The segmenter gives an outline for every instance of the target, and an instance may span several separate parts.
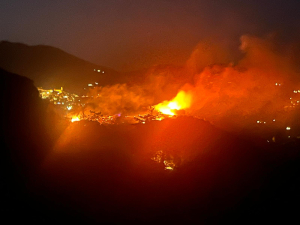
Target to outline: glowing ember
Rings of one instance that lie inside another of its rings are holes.
[[[155,106],[155,108],[156,110],[168,115],[175,115],[175,110],[185,109],[190,107],[191,103],[191,99],[192,97],[190,93],[187,93],[183,91],[180,91],[174,99],[170,101],[165,101]]]
[[[80,121],[79,117],[75,116],[73,116],[71,120],[71,122]]]
[[[171,159],[167,160],[164,160],[165,170],[174,170],[175,164],[173,161],[174,160],[169,160]]]

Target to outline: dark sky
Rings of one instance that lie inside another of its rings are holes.
[[[300,32],[300,0],[294,0],[226,0],[222,1],[218,0],[148,0],[64,0],[0,0],[0,40],[6,40],[14,42],[20,42],[32,45],[42,44],[54,46],[82,58],[100,65],[108,66],[118,70],[132,70],[150,66],[154,64],[162,64],[166,63],[183,64],[199,41],[206,39],[217,40],[229,46],[237,48],[240,36],[244,34],[265,35],[269,33],[276,32],[282,33],[285,39],[296,39]]]

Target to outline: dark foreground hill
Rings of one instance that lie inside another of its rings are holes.
[[[228,222],[235,224],[263,224],[277,222],[288,223],[298,219],[299,186],[299,145],[296,141],[280,146],[270,146],[264,149],[260,149],[238,137],[222,131],[203,121],[188,117],[136,125],[103,126],[93,122],[64,123],[59,131],[56,127],[63,122],[47,112],[47,107],[38,97],[38,93],[29,79],[0,70],[0,78],[5,87],[1,91],[1,175],[3,190],[1,194],[5,208],[2,215],[12,223],[29,222],[56,224],[74,223],[95,224],[103,223],[116,224],[132,223],[137,224],[145,223],[200,224],[222,224]],[[166,163],[175,163],[174,170],[166,170]]]
[[[77,93],[83,89],[88,83],[99,82],[99,85],[103,86],[120,82],[122,82],[123,79],[119,73],[109,68],[93,64],[69,54],[57,48],[43,45],[31,46],[19,43],[13,43],[5,41],[0,41],[0,67],[10,72],[22,75],[31,79],[34,81],[35,86],[41,86],[45,88],[58,88],[62,86],[68,90]],[[101,69],[101,72],[96,72]]]

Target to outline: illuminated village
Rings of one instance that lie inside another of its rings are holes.
[[[155,106],[149,106],[148,112],[145,114],[141,114],[134,116],[130,116],[118,114],[114,115],[104,115],[100,112],[97,112],[90,110],[87,114],[84,110],[86,100],[88,99],[95,98],[92,96],[84,95],[80,96],[75,94],[71,94],[63,90],[63,86],[59,89],[43,89],[42,87],[38,87],[39,94],[42,99],[48,100],[53,104],[63,109],[65,113],[66,118],[70,119],[72,123],[73,122],[82,120],[95,121],[101,124],[111,124],[128,123],[132,124],[139,123],[144,124],[150,121],[160,121],[166,118],[175,118],[179,113],[179,115],[184,113],[181,110],[187,107],[187,103],[185,103],[184,99],[183,92],[179,93],[178,97],[172,101],[168,102],[164,102]],[[94,84],[90,84],[86,85],[90,88],[93,88],[99,84],[96,82]]]
[[[81,121],[92,121],[97,122],[103,125],[124,124],[145,124],[152,121],[161,121],[165,119],[177,118],[179,116],[186,116],[186,111],[184,110],[189,108],[191,104],[192,98],[191,94],[181,91],[180,90],[175,98],[169,101],[165,101],[154,106],[150,106],[142,113],[135,115],[124,115],[120,113],[113,115],[105,115],[100,112],[89,110],[90,111],[85,110],[87,100],[97,98],[100,96],[89,96],[88,94],[80,96],[76,94],[72,94],[65,91],[62,86],[60,89],[49,89],[47,90],[40,87],[38,89],[41,98],[45,100],[49,100],[52,104],[63,109],[64,113],[64,117],[72,122]],[[292,90],[292,96],[287,99],[287,105],[285,105],[283,110],[287,113],[292,113],[297,112],[300,100],[299,93],[300,95],[300,90]],[[253,122],[254,126],[256,123],[257,128],[262,130],[267,129],[274,129],[274,128],[278,122],[277,118],[269,118],[268,120],[264,119],[265,120],[259,119]],[[284,138],[290,139],[295,138],[300,139],[300,134],[298,129],[294,129],[292,122],[285,125],[284,134],[285,132]],[[268,134],[267,143],[278,141],[277,137]],[[93,89],[99,85],[97,82],[87,84],[86,90]],[[279,89],[282,84],[280,83],[274,83]],[[199,118],[196,115],[195,118]]]

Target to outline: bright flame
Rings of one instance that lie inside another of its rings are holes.
[[[174,109],[175,110],[177,110],[189,108],[191,104],[192,97],[190,93],[187,93],[183,91],[180,91],[174,99],[170,101],[165,101],[155,106],[155,109],[163,113],[164,114],[171,115],[175,115]]]
[[[75,116],[73,116],[71,120],[71,122],[80,121],[79,117]]]

